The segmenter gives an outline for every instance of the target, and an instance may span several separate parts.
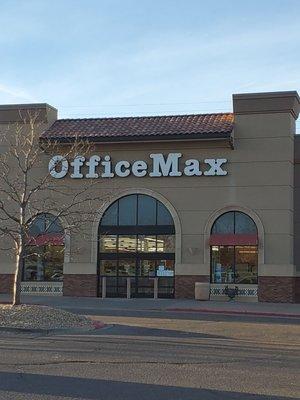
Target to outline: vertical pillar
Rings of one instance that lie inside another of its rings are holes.
[[[158,279],[156,276],[154,279],[154,299],[157,299],[158,297]]]
[[[130,299],[131,297],[131,278],[129,277],[127,277],[127,299]]]
[[[106,277],[102,277],[102,299],[105,299],[106,297]]]
[[[248,204],[250,200],[244,197],[246,192],[240,192],[238,185],[235,189],[235,197],[230,200],[250,205],[254,212],[258,214],[264,229],[259,229],[258,280],[258,300],[266,302],[293,302],[295,297],[295,279],[297,275],[296,269],[299,264],[297,253],[293,254],[293,245],[296,251],[299,246],[297,228],[299,224],[299,214],[297,197],[299,193],[298,174],[299,170],[295,161],[294,145],[296,140],[295,129],[295,121],[298,117],[300,110],[300,98],[296,91],[288,91],[284,92],[233,94],[233,106],[235,123],[234,134],[234,140],[237,150],[240,146],[250,146],[247,155],[247,165],[242,166],[238,160],[233,170],[235,174],[239,168],[239,176],[247,193],[251,193],[251,199],[255,198],[254,204]],[[254,183],[249,179],[259,174]],[[263,167],[260,160],[264,160]]]

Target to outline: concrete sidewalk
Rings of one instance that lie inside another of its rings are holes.
[[[291,317],[300,318],[300,304],[276,303],[250,303],[234,301],[202,301],[190,300],[168,299],[128,299],[110,298],[104,299],[98,298],[76,297],[64,297],[28,295],[22,295],[22,303],[46,305],[56,307],[60,307],[64,309],[78,309],[87,311],[93,309],[108,309],[131,310],[152,310],[182,312],[196,312],[209,313],[257,315]],[[0,295],[0,302],[9,302],[11,297],[7,295]]]

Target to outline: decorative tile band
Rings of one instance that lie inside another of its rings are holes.
[[[256,285],[251,286],[247,287],[243,285],[242,287],[239,287],[239,285],[228,285],[228,286],[233,288],[236,286],[238,287],[238,296],[243,297],[257,297],[258,295],[258,286]],[[211,285],[210,290],[210,295],[213,296],[226,296],[225,291],[225,289],[227,285]]]
[[[63,292],[63,283],[61,282],[22,282],[21,287],[21,292],[24,294],[28,294],[47,295],[51,295],[62,296]]]

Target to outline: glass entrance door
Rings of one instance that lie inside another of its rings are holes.
[[[113,203],[105,212],[99,226],[99,253],[98,257],[99,291],[101,297],[102,277],[106,277],[107,287],[106,293],[108,297],[126,297],[127,282],[130,278],[132,297],[154,297],[154,279],[158,280],[158,297],[172,297],[174,293],[174,270],[175,248],[175,229],[172,217],[164,205],[157,200],[149,196],[139,194],[126,196]]]
[[[142,259],[138,258],[136,267],[135,286],[134,290],[132,290],[132,297],[154,297],[154,281],[156,269],[156,261],[154,260]]]
[[[158,297],[163,298],[170,298],[174,297],[174,260],[172,259],[167,260],[155,259],[147,259],[138,257],[136,258],[128,258],[116,260],[102,260],[102,267],[104,274],[100,276],[99,289],[99,295],[102,296],[102,277],[106,276],[106,297],[127,297],[127,279],[130,278],[131,292],[131,297],[137,297],[154,298],[154,279],[156,278],[158,282]]]

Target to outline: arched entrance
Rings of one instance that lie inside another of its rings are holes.
[[[99,225],[98,236],[99,249],[98,254],[98,271],[100,282],[105,276],[107,285],[106,293],[107,297],[126,297],[127,278],[131,278],[131,297],[153,297],[153,279],[158,277],[158,297],[174,297],[175,245],[175,228],[173,219],[167,208],[158,200],[148,195],[142,194],[130,194],[117,200],[109,206],[103,215]],[[101,283],[99,289],[99,295],[101,290]]]

